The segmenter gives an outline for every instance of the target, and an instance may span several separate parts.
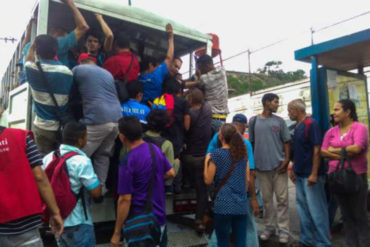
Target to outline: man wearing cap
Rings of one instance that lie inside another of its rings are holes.
[[[255,190],[255,168],[253,151],[252,146],[248,139],[243,138],[247,148],[249,165],[250,173],[248,187],[248,198],[250,201],[248,210],[247,225],[247,241],[246,246],[250,246],[257,247],[259,246],[256,223],[253,214],[257,215],[259,211],[259,207],[257,201]],[[243,135],[247,127],[247,117],[243,114],[236,114],[231,121],[241,135]],[[214,149],[219,148],[221,144],[218,138],[219,134],[217,132],[213,137],[208,147],[207,152],[206,163]],[[213,233],[210,241],[207,247],[217,247],[217,241],[215,233]]]
[[[79,57],[78,61],[80,65],[76,66],[73,70],[74,78],[81,96],[82,100],[83,116],[81,121],[87,125],[88,141],[83,151],[92,159],[94,168],[99,180],[103,185],[103,194],[105,191],[105,182],[107,177],[109,165],[109,159],[112,153],[114,142],[118,134],[118,121],[121,117],[121,107],[114,84],[114,80],[111,74],[106,70],[96,65],[96,58],[87,53],[82,53]]]

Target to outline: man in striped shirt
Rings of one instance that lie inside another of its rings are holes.
[[[34,102],[34,108],[36,115],[33,125],[33,129],[35,136],[35,141],[38,146],[40,153],[44,155],[56,149],[56,142],[57,132],[60,124],[57,114],[57,107],[54,103],[45,85],[46,82],[43,80],[40,72],[35,62],[35,50],[40,63],[52,91],[62,114],[66,114],[69,97],[73,81],[73,75],[70,69],[54,59],[57,53],[57,40],[51,36],[47,35],[38,35],[31,46],[27,56],[25,65],[28,81],[31,87],[31,91]]]
[[[36,247],[43,246],[38,230],[42,223],[40,214],[41,210],[41,204],[35,204],[31,201],[38,201],[39,195],[49,208],[51,215],[51,226],[58,236],[63,232],[63,221],[60,215],[58,207],[55,200],[53,192],[46,175],[41,168],[42,163],[42,159],[32,138],[32,133],[22,130],[0,127],[0,180],[0,195],[3,195],[0,199],[0,247],[7,247],[29,246]],[[34,186],[36,189],[29,195],[24,197],[24,193],[28,194],[29,188]],[[25,189],[15,192],[16,188],[22,187]],[[32,204],[37,205],[31,210]],[[32,211],[37,213],[27,213]]]

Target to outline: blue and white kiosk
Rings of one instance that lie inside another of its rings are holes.
[[[369,120],[369,103],[367,85],[367,80],[364,74],[364,68],[370,66],[370,28],[359,32],[317,44],[312,45],[295,51],[295,59],[301,61],[311,63],[310,79],[311,87],[312,110],[313,116],[319,123],[323,131],[325,131],[330,128],[329,118],[335,102],[341,99],[349,98],[356,104],[359,121],[367,125],[368,129],[370,125]],[[368,164],[370,161],[370,154],[368,151]],[[370,177],[370,169],[368,169],[368,180]]]

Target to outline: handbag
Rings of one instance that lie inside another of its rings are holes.
[[[130,214],[126,221],[123,229],[124,237],[126,240],[129,247],[154,247],[160,244],[161,236],[161,229],[159,223],[156,218],[153,212],[152,198],[153,190],[153,186],[156,174],[156,163],[154,150],[153,145],[154,144],[148,143],[150,149],[152,161],[152,173],[147,196],[147,200],[143,212]]]
[[[339,161],[335,171],[328,175],[328,182],[330,191],[336,194],[346,195],[356,193],[360,191],[361,185],[361,176],[356,173],[352,168],[350,159],[344,147],[341,149],[342,157],[340,161]],[[347,161],[349,167],[344,168],[345,161]]]
[[[213,196],[212,194],[211,200],[208,205],[208,209],[203,218],[203,223],[206,227],[206,232],[210,234],[212,233],[213,229],[214,208],[214,203],[217,195],[222,188],[227,182],[231,176],[236,164],[237,163],[233,163],[230,168],[228,172],[222,180],[221,180],[219,184],[214,191]],[[209,165],[210,160],[209,160],[207,165]]]
[[[133,53],[131,53],[131,58],[129,66],[126,73],[123,81],[119,80],[115,80],[115,86],[120,103],[122,103],[128,100],[129,98],[128,92],[126,86],[128,79],[129,73],[132,67],[133,63],[134,57]]]
[[[45,74],[39,61],[36,64],[41,75],[41,78],[45,88],[46,88],[55,106],[56,115],[60,123],[57,132],[57,142],[61,143],[62,137],[62,130],[65,125],[69,122],[75,121],[75,120],[70,114],[66,113],[62,113],[62,111],[54,95],[54,94]]]

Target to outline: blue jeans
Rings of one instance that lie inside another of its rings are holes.
[[[316,184],[308,187],[307,178],[296,176],[296,191],[297,209],[299,214],[301,231],[300,240],[301,243],[309,246],[313,246],[322,247],[331,246],[331,243],[329,235],[329,226],[328,207],[324,185],[325,185],[325,177],[320,175]]]
[[[247,225],[246,234],[246,246],[251,247],[259,247],[259,242],[258,237],[257,228],[255,220],[253,213],[253,210],[251,205],[249,201],[248,203]],[[217,247],[217,239],[215,231],[214,230],[209,241],[207,247]]]
[[[59,239],[57,239],[57,243],[59,247],[94,247],[95,245],[95,236],[94,229],[92,225],[85,224],[81,224],[76,226],[70,227],[65,227],[63,232]]]
[[[233,236],[235,243],[234,247],[246,247],[246,241],[247,219],[247,215],[226,215],[214,214],[214,226],[216,234],[218,245],[220,247],[230,247],[230,229]]]

